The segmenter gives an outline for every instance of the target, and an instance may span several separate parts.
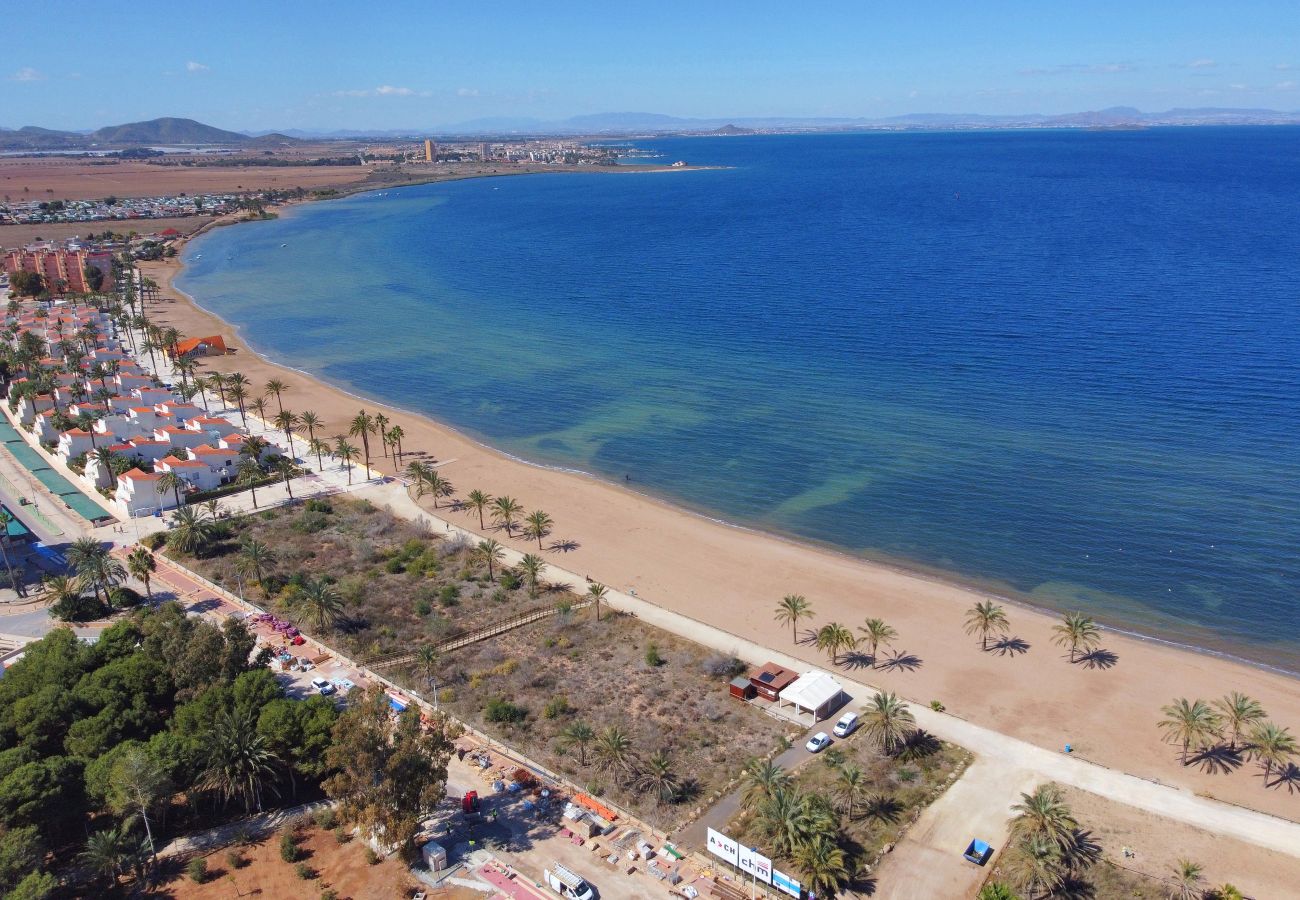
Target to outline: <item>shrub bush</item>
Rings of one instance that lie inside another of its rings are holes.
[[[196,857],[187,862],[186,871],[189,878],[197,884],[202,884],[208,881],[209,875],[206,858]]]
[[[298,878],[305,880],[311,880],[316,876],[316,872],[304,862],[298,862],[295,866],[295,872]]]
[[[306,501],[304,507],[304,511],[328,514],[332,512],[332,505],[326,500],[312,498]]]
[[[292,832],[287,829],[281,832],[279,843],[279,849],[281,857],[285,862],[293,863],[299,860],[300,856],[300,851]]]
[[[139,605],[143,598],[141,594],[128,586],[119,586],[111,589],[109,593],[109,599],[111,606],[117,609],[123,609],[132,608]]]
[[[166,531],[161,531],[149,534],[142,537],[140,543],[152,551],[157,551],[166,543],[167,535]]]
[[[512,591],[518,589],[522,583],[520,576],[512,570],[506,570],[499,574],[498,579],[500,586],[507,591]]]
[[[450,687],[446,687],[439,690],[437,694],[437,698],[440,703],[450,703],[454,702],[456,698],[456,694],[454,689]]]
[[[309,534],[319,532],[329,525],[328,516],[324,513],[305,509],[291,527],[300,533]]]
[[[422,617],[428,616],[432,611],[432,606],[428,600],[421,598],[416,601],[414,606],[416,614]]]
[[[744,673],[748,668],[743,661],[733,656],[728,656],[721,654],[712,654],[702,664],[703,671],[710,676],[732,678]]]
[[[332,807],[325,807],[316,811],[313,815],[313,820],[318,827],[323,830],[329,830],[334,828],[337,823],[337,817],[335,811]]]
[[[490,722],[499,723],[517,723],[523,721],[527,716],[527,710],[501,697],[489,699],[485,711],[485,719]]]
[[[645,661],[648,666],[655,667],[662,665],[665,661],[655,643],[650,643],[647,648],[645,655]]]
[[[459,601],[460,590],[459,585],[453,584],[444,585],[439,593],[438,600],[443,606],[448,607],[458,605]]]
[[[331,831],[337,843],[341,845],[348,843],[351,839],[351,834],[342,825],[338,825]]]
[[[237,850],[228,850],[225,856],[227,863],[232,870],[241,869],[246,863],[242,854]]]
[[[376,865],[380,860],[379,856],[371,847],[367,846],[364,853],[365,859],[368,865]]]
[[[320,900],[339,900],[339,894],[333,889],[324,889],[320,896]]]
[[[571,713],[573,710],[566,697],[561,695],[553,698],[547,703],[544,709],[544,717],[548,719],[556,719]]]

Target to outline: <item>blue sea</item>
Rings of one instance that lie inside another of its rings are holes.
[[[498,448],[536,462],[594,472],[720,518],[964,581],[1051,609],[1088,611],[1107,623],[1300,671],[1300,128],[1205,128],[1115,132],[892,133],[675,139],[639,143],[668,160],[726,168],[693,171],[489,178],[371,193],[299,208],[278,220],[217,230],[190,245],[182,288],[245,331],[253,348],[354,391],[441,419]]]

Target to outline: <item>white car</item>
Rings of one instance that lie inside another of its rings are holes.
[[[827,747],[831,744],[831,738],[824,732],[819,732],[807,741],[806,748],[809,753],[815,753],[819,752]]]
[[[859,721],[859,717],[857,713],[853,712],[847,712],[838,720],[833,729],[833,733],[836,737],[843,738],[849,736],[858,727]]]
[[[315,678],[310,682],[311,686],[317,690],[322,695],[328,696],[334,693],[336,689],[329,681],[323,678]]]

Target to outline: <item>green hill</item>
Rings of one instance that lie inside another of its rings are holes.
[[[99,129],[89,135],[89,140],[103,144],[245,144],[251,139],[246,135],[209,126],[191,119],[165,117],[147,121],[107,127]]]

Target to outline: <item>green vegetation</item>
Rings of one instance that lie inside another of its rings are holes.
[[[1211,703],[1198,699],[1180,698],[1162,708],[1163,719],[1157,722],[1166,742],[1178,746],[1182,765],[1190,765],[1205,757],[1220,755],[1233,759],[1247,758],[1256,761],[1261,771],[1263,784],[1267,789],[1288,785],[1292,791],[1300,780],[1300,769],[1292,759],[1300,753],[1300,743],[1288,728],[1269,720],[1260,702],[1238,692],[1233,692]]]

